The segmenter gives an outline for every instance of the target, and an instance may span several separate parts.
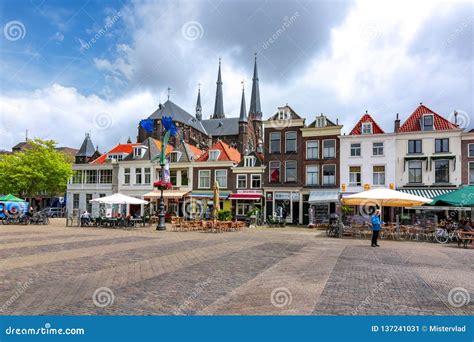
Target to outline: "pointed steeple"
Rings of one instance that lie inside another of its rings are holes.
[[[240,113],[239,122],[247,122],[246,104],[245,97],[245,89],[242,80],[242,93],[241,104]]]
[[[221,74],[221,60],[219,57],[219,61],[218,78],[216,84],[217,84],[216,93],[214,112],[213,116],[211,117],[214,119],[225,118],[223,102],[223,96],[222,83],[223,85]]]
[[[196,106],[196,117],[198,121],[201,121],[202,119],[202,109],[201,102],[200,89],[200,85],[199,83],[198,94]]]
[[[251,100],[249,112],[249,116],[250,116],[254,119],[261,120],[262,118],[262,114],[260,101],[259,82],[257,67],[257,57],[255,52],[255,57],[254,68],[252,88],[251,96]]]

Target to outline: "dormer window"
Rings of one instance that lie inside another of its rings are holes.
[[[210,150],[209,153],[209,161],[217,161],[219,157],[220,153],[220,150]]]
[[[107,157],[108,161],[109,160],[117,162],[115,161],[121,161],[123,158],[123,154],[108,154]]]
[[[327,120],[325,116],[320,116],[315,119],[315,127],[318,128],[322,128],[327,126]]]
[[[432,114],[426,114],[428,115],[423,115],[422,120],[422,130],[425,131],[433,131],[434,129],[434,118]]]
[[[136,158],[142,158],[144,155],[146,151],[146,147],[144,146],[136,146],[138,147],[134,147],[133,152],[133,157]]]
[[[283,111],[283,110],[278,112],[278,120],[286,120],[290,118],[289,112],[287,110]]]
[[[169,158],[170,162],[179,162],[182,155],[182,152],[176,151],[174,151],[170,153]]]
[[[256,157],[252,156],[245,156],[244,159],[244,167],[255,167]]]
[[[366,123],[362,123],[362,127],[361,130],[362,134],[372,134],[373,130],[372,129],[372,123],[370,122],[364,122]]]

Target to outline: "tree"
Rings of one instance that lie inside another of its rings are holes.
[[[23,197],[32,196],[44,192],[51,196],[66,190],[68,180],[72,175],[71,158],[55,149],[56,143],[50,139],[45,141],[38,139],[28,141],[28,148],[23,151],[7,155],[0,156],[0,193],[13,193]]]

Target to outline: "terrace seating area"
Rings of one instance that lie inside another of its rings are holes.
[[[245,226],[245,222],[239,221],[234,221],[202,220],[198,219],[190,220],[185,220],[180,217],[171,217],[171,231],[180,232],[197,231],[214,233],[218,233],[238,231],[242,230]]]

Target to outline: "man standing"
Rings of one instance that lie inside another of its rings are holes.
[[[377,209],[371,218],[371,224],[373,233],[372,236],[372,242],[371,246],[374,247],[381,247],[377,244],[377,240],[379,235],[380,228],[382,223],[380,217],[381,210]]]

